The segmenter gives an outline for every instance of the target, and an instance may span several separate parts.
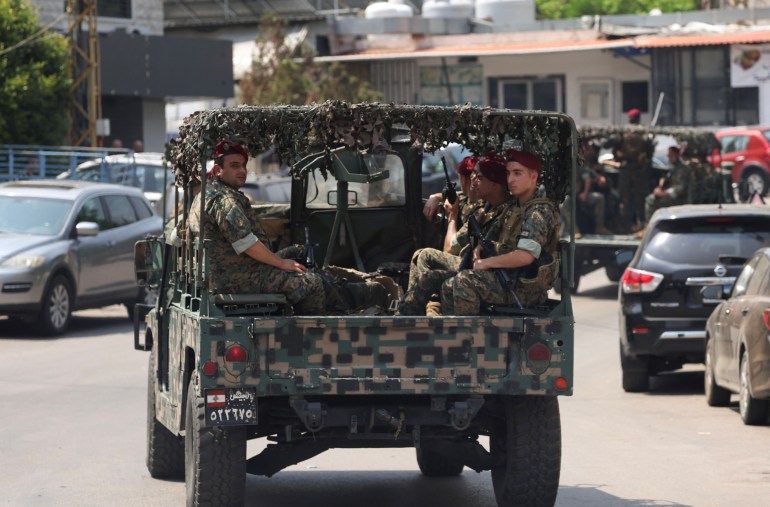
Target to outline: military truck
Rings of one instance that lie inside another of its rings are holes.
[[[573,393],[574,322],[569,287],[573,241],[560,242],[562,292],[536,308],[486,306],[479,316],[394,317],[394,305],[405,289],[410,258],[417,248],[441,245],[440,230],[422,216],[421,157],[452,141],[477,154],[511,147],[538,152],[544,162],[540,180],[548,197],[561,203],[575,177],[577,133],[572,119],[564,114],[463,107],[406,106],[328,102],[312,106],[238,107],[199,112],[187,119],[178,139],[166,149],[180,185],[187,185],[185,211],[171,226],[184,226],[196,177],[206,185],[205,168],[217,141],[224,139],[244,145],[254,155],[272,146],[292,169],[292,197],[290,205],[256,204],[273,247],[303,243],[315,246],[316,269],[355,273],[391,281],[390,305],[325,316],[298,315],[281,294],[221,294],[210,291],[208,238],[182,234],[181,242],[152,237],[135,245],[137,281],[158,289],[159,297],[143,325],[135,325],[134,348],[150,352],[148,373],[147,466],[152,478],[185,478],[188,505],[243,505],[246,473],[267,476],[332,448],[414,447],[420,472],[431,477],[459,476],[466,466],[478,472],[491,471],[495,497],[500,506],[553,505],[558,491],[561,450],[561,427],[558,397]],[[266,448],[255,456],[247,456],[246,443],[253,439],[267,439]]]
[[[712,130],[695,127],[671,127],[611,126],[587,126],[578,128],[581,141],[596,141],[610,154],[620,145],[623,133],[637,131],[646,141],[647,157],[650,162],[650,188],[638,189],[646,196],[657,184],[659,179],[665,176],[670,167],[665,155],[668,145],[687,146],[687,151],[683,155],[693,169],[685,202],[692,204],[735,202],[731,180],[730,170],[721,168],[720,144]],[[609,281],[618,282],[640,243],[641,235],[634,235],[631,230],[624,230],[619,219],[619,174],[610,157],[605,163],[603,170],[613,189],[605,204],[606,227],[615,231],[615,234],[595,234],[593,220],[580,206],[576,206],[574,223],[582,233],[575,239],[575,257],[573,294],[577,292],[581,277],[598,269],[604,269]]]

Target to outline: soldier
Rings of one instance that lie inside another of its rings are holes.
[[[448,222],[444,240],[443,251],[455,254],[459,253],[458,243],[453,242],[459,228],[458,223],[464,224],[472,212],[479,209],[483,204],[476,196],[476,191],[472,184],[472,176],[475,168],[481,157],[476,156],[469,156],[461,160],[456,167],[459,177],[461,190],[454,205],[442,201],[443,197],[441,193],[432,194],[425,203],[423,213],[428,220],[432,220],[443,203]]]
[[[614,155],[616,161],[620,162],[619,175],[619,188],[622,205],[621,214],[621,222],[624,229],[628,231],[635,231],[643,228],[645,197],[649,188],[650,157],[653,147],[650,141],[637,131],[627,131],[623,133],[620,145],[615,148]],[[629,124],[634,125],[639,125],[641,112],[637,109],[632,109],[627,112]]]
[[[444,252],[431,248],[416,251],[412,258],[408,287],[404,300],[400,304],[397,315],[421,315],[425,314],[427,304],[434,295],[438,295],[442,283],[448,278],[454,275],[460,266],[461,256]],[[502,216],[510,213],[514,203],[507,188],[506,177],[505,160],[493,154],[480,159],[474,172],[474,182],[477,189],[477,196],[489,204],[489,208],[485,214],[484,226],[488,227]],[[467,224],[464,224],[456,236],[466,236]]]
[[[480,256],[480,246],[474,247],[472,269],[464,270],[443,283],[441,293],[441,307],[445,315],[478,315],[482,302],[489,304],[515,304],[517,297],[522,306],[532,306],[543,303],[547,298],[547,291],[552,287],[558,273],[559,214],[554,204],[548,199],[537,194],[537,181],[542,164],[540,158],[528,152],[508,149],[506,156],[507,186],[513,197],[513,205],[505,208],[504,212],[496,216],[485,218],[482,228],[486,240],[491,242],[495,255],[484,258]],[[497,269],[508,270],[509,277],[514,281],[514,287],[505,287],[493,271]]]
[[[658,186],[645,198],[645,211],[648,222],[655,210],[664,207],[682,204],[686,202],[688,184],[691,179],[691,167],[681,159],[681,149],[677,146],[671,146],[668,150],[668,160],[672,167],[669,171],[666,177],[660,179]]]
[[[606,205],[605,194],[597,190],[603,177],[606,186],[606,178],[595,171],[596,166],[600,166],[598,162],[598,148],[593,142],[587,144],[585,148],[585,164],[579,168],[576,194],[578,211],[586,213],[593,222],[593,232],[602,235],[613,234],[605,225],[606,218],[605,213]],[[571,223],[569,219],[570,213],[562,213],[563,232],[568,233]],[[571,204],[571,196],[567,195],[563,203],[564,209],[568,209]],[[581,237],[577,225],[575,226],[576,237]],[[596,156],[592,153],[596,151]]]
[[[211,291],[221,293],[284,293],[289,301],[301,313],[312,315],[323,314],[325,307],[325,297],[321,278],[316,273],[308,273],[305,266],[293,259],[281,258],[268,248],[267,238],[260,226],[255,213],[245,195],[238,190],[246,182],[248,153],[244,147],[222,140],[215,146],[213,174],[206,187],[205,198],[200,192],[194,199],[191,207],[189,220],[190,230],[199,235],[202,227],[206,238],[213,241],[209,248],[211,273],[209,281]],[[204,217],[200,218],[201,198],[204,198]]]

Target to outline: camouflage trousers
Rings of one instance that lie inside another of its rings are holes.
[[[474,270],[470,269],[461,271],[455,276],[445,281],[441,288],[441,310],[444,315],[479,315],[482,303],[489,305],[504,305],[517,306],[516,300],[508,287],[504,287],[494,270]],[[536,279],[520,279],[515,283],[515,293],[523,307],[533,306],[544,302],[547,298],[547,288]]]
[[[284,294],[289,302],[295,307],[295,312],[304,315],[323,315],[326,307],[325,296],[322,279],[318,274],[312,273],[301,274],[294,272],[285,271],[269,265],[255,262],[255,268],[249,272],[243,273],[235,286],[223,288],[222,292],[247,293],[263,293]]]
[[[461,261],[460,257],[431,248],[419,249],[413,254],[410,264],[409,282],[405,296],[398,309],[397,315],[425,315],[425,307],[434,295],[440,294],[442,284],[449,278],[455,275]]]

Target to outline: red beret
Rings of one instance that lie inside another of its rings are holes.
[[[508,149],[506,152],[506,157],[508,162],[517,162],[531,170],[540,171],[542,167],[541,159],[538,156],[531,153],[512,149]]]
[[[458,164],[456,169],[458,173],[462,176],[470,176],[481,157],[475,156],[470,156],[462,159]]]
[[[627,116],[628,118],[632,118],[639,117],[641,113],[641,112],[639,109],[635,108],[632,109],[631,109],[627,112]]]
[[[484,176],[486,178],[496,183],[507,186],[507,180],[506,163],[504,159],[496,155],[492,154],[478,160],[478,166],[479,170]]]
[[[214,158],[216,159],[222,156],[232,154],[241,154],[244,158],[244,162],[248,161],[249,156],[247,150],[241,145],[233,143],[226,141],[219,141],[215,147],[214,154]]]

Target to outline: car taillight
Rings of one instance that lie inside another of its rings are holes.
[[[226,351],[225,355],[225,359],[230,362],[244,362],[248,361],[248,353],[245,348],[239,345],[233,345]]]
[[[768,308],[764,310],[763,315],[763,320],[766,327],[770,332],[770,308]]]
[[[623,293],[641,293],[652,292],[659,286],[663,279],[663,275],[661,274],[631,268],[627,268],[624,273],[621,280],[621,285]]]

